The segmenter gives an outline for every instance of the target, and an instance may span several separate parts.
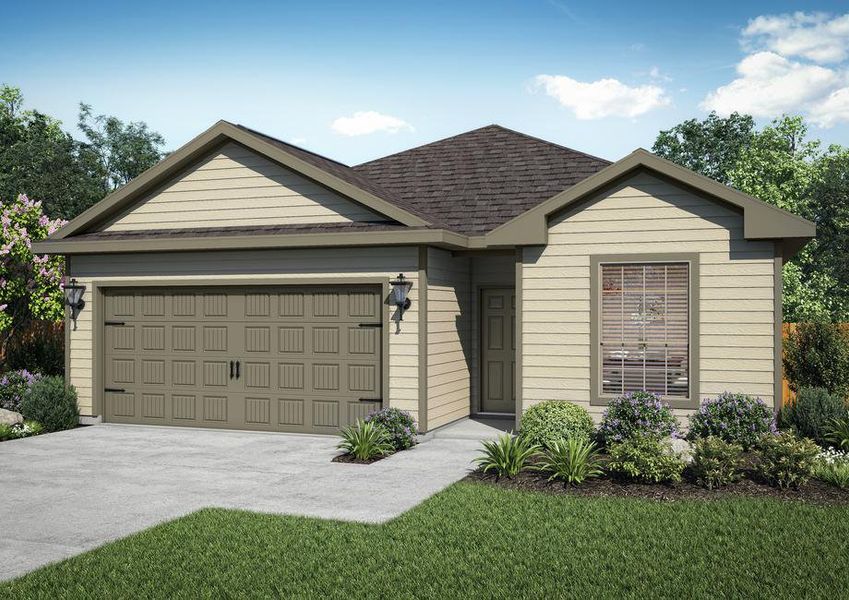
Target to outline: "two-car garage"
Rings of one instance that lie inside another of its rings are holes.
[[[383,292],[380,285],[303,286],[236,286],[229,287],[105,288],[102,295],[103,383],[104,420],[114,422],[315,433],[331,433],[382,405],[384,374]]]

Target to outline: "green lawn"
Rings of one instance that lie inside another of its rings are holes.
[[[820,507],[768,500],[739,499],[723,501],[662,503],[627,499],[582,499],[496,489],[482,484],[458,483],[392,523],[374,526],[222,510],[204,510],[38,571],[0,587],[0,597],[92,598],[257,597],[371,598],[480,597],[498,598],[659,596],[664,597],[845,597],[849,567],[849,507]]]

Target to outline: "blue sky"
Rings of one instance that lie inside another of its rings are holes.
[[[829,143],[849,144],[849,18],[846,3],[729,2],[587,3],[547,0],[464,2],[207,2],[16,2],[3,9],[4,50],[0,54],[0,81],[22,87],[28,105],[58,117],[73,132],[79,100],[92,104],[96,113],[113,114],[125,120],[143,120],[166,137],[168,149],[177,148],[220,118],[239,122],[351,164],[491,123],[497,123],[614,160],[639,147],[650,147],[658,131],[690,117],[704,117],[709,109],[754,111],[762,122],[783,111],[803,113],[818,124],[811,133]]]

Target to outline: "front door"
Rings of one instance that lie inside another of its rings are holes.
[[[490,288],[482,290],[481,298],[481,391],[481,412],[515,413],[515,388],[514,384],[515,362],[515,345],[514,341],[515,321],[515,288]]]

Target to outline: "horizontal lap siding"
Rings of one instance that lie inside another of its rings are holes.
[[[86,286],[86,308],[80,313],[76,331],[71,331],[70,363],[72,384],[77,388],[81,413],[88,416],[93,410],[93,316],[96,303],[92,295],[92,282],[128,286],[142,282],[161,282],[167,287],[169,280],[185,283],[195,280],[229,282],[247,279],[291,280],[293,284],[308,284],[318,278],[327,283],[339,278],[365,277],[389,279],[403,271],[414,283],[410,296],[413,303],[398,332],[389,319],[394,311],[392,307],[385,305],[384,326],[389,328],[389,364],[383,367],[389,369],[389,404],[418,415],[418,256],[416,248],[399,248],[390,255],[382,249],[372,248],[340,249],[290,250],[161,254],[146,254],[72,257],[70,273]]]
[[[200,227],[246,226],[254,225],[284,225],[386,220],[372,211],[295,173],[243,147],[229,142],[216,154],[147,197],[107,225],[104,231],[116,231]]]
[[[470,362],[471,312],[470,259],[466,257],[453,257],[450,252],[429,247],[427,266],[428,281],[427,304],[427,361],[428,369],[427,394],[428,428],[432,429],[469,415],[470,405]]]
[[[700,313],[699,368],[701,397],[713,396],[725,390],[755,394],[772,404],[774,392],[774,280],[773,243],[744,240],[742,214],[645,174],[640,173],[604,196],[550,220],[548,247],[523,249],[523,396],[525,407],[546,399],[568,400],[584,404],[597,419],[604,407],[590,406],[590,256],[603,254],[698,253],[700,257]],[[691,411],[679,410],[681,418]]]

